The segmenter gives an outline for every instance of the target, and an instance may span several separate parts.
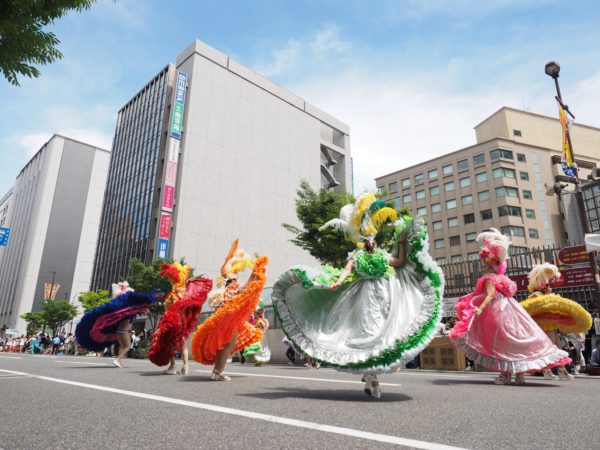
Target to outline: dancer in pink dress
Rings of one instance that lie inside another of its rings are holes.
[[[490,370],[500,372],[500,376],[495,380],[495,384],[510,384],[512,373],[516,373],[515,384],[520,385],[525,384],[524,373],[542,371],[571,362],[567,353],[557,348],[544,332],[513,297],[516,290],[516,284],[505,275],[510,240],[495,229],[488,232],[481,233],[476,239],[483,242],[480,253],[484,273],[477,283],[473,293],[459,299],[456,306],[458,321],[452,331],[450,338],[454,344],[468,358]]]

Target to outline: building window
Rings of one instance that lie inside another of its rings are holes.
[[[434,231],[439,231],[443,229],[443,222],[441,221],[436,221],[432,223],[432,227]]]
[[[459,171],[468,169],[468,159],[464,159],[457,162],[457,167]]]
[[[493,218],[492,211],[491,209],[486,209],[488,210],[483,210],[480,212],[482,221],[489,220]]]
[[[539,237],[538,230],[534,228],[529,228],[528,233],[529,231],[529,236],[530,238],[539,239]]]
[[[501,167],[494,169],[493,172],[494,178],[499,178],[503,177],[512,178],[516,178],[515,171],[515,170],[507,168]]]
[[[529,181],[529,177],[528,172],[524,171],[520,171],[520,179],[525,181]]]
[[[452,236],[449,238],[450,246],[459,246],[460,244],[460,236]]]
[[[405,205],[412,202],[412,198],[411,194],[405,194],[404,196],[403,194],[402,200]]]
[[[517,153],[517,160],[520,162],[526,162],[526,158],[525,154],[519,153]]]
[[[394,208],[398,210],[401,209],[401,201],[400,197],[395,197],[393,200],[394,204]]]
[[[393,182],[389,184],[388,188],[391,194],[392,193],[397,192],[398,189],[397,182]]]
[[[432,169],[428,171],[428,177],[430,180],[438,177],[438,170],[436,169]]]
[[[477,252],[471,252],[473,253],[468,253],[467,257],[469,261],[473,261],[479,259],[479,253]]]
[[[451,257],[451,262],[454,263],[458,263],[462,262],[462,255],[454,255],[452,256]]]
[[[478,193],[478,197],[479,201],[483,201],[488,200],[490,199],[490,195],[489,191],[485,190],[487,191],[482,191]]]
[[[463,216],[464,218],[464,223],[467,224],[474,223],[475,221],[475,217],[474,213],[470,213]]]
[[[417,215],[421,216],[425,216],[427,213],[427,208],[425,207],[419,207],[417,210]]]
[[[423,190],[421,190],[416,192],[416,199],[419,200],[424,199],[425,197],[425,191]]]
[[[432,204],[431,207],[432,213],[436,213],[441,211],[441,207],[440,203],[434,203],[436,204]]]
[[[450,165],[446,165],[442,167],[443,176],[444,175],[449,175],[453,173],[453,167],[450,163]]]
[[[430,196],[435,196],[439,195],[440,191],[440,190],[439,186],[434,186],[429,188],[430,192]]]
[[[461,187],[467,187],[471,185],[471,181],[469,177],[464,177],[466,178],[461,178],[459,181]]]
[[[439,257],[441,258],[437,258],[436,261],[437,264],[442,265],[447,263],[447,259],[444,257]]]
[[[507,196],[508,197],[512,197],[517,198],[519,197],[517,188],[505,186],[503,186],[495,189],[496,197],[499,198]]]
[[[445,192],[455,191],[455,185],[453,181],[452,182],[448,182],[444,184],[444,186]]]
[[[473,199],[472,195],[466,195],[468,196],[463,196],[461,200],[462,200],[462,205],[464,206],[469,205],[473,203]]]
[[[526,247],[516,246],[512,246],[510,247],[509,248],[509,255],[512,255],[525,254],[528,252],[528,248]]]
[[[444,239],[438,239],[434,241],[434,246],[437,250],[438,249],[444,248],[445,244]]]
[[[507,216],[521,217],[522,215],[522,211],[520,207],[511,206],[507,205],[505,205],[498,208],[499,215],[500,217]]]
[[[531,191],[527,190],[523,190],[523,198],[526,199],[532,199],[532,195]]]
[[[415,184],[420,184],[424,182],[424,175],[421,173],[414,175]]]
[[[488,177],[487,172],[483,172],[476,174],[476,181],[477,183],[481,183],[487,181]]]
[[[456,208],[457,204],[456,200],[455,199],[451,199],[451,200],[446,201],[446,208],[448,209],[452,209]]]
[[[405,178],[401,180],[401,182],[402,188],[406,188],[410,187],[410,178]]]
[[[459,226],[458,225],[458,218],[454,217],[455,218],[449,218],[448,221],[448,227],[450,228]]]
[[[503,234],[509,235],[511,236],[524,237],[524,227],[514,226],[505,226],[501,228],[502,235]]]
[[[520,130],[514,129],[513,130],[513,135],[516,137],[520,137],[522,136],[522,132]]]
[[[473,165],[475,166],[486,163],[485,162],[485,156],[484,154],[481,154],[473,156]]]
[[[473,232],[465,235],[467,244],[468,243],[474,242],[476,241],[477,233]]]
[[[509,150],[501,149],[495,149],[490,152],[491,158],[492,161],[501,158],[513,160],[513,152]]]
[[[526,217],[531,219],[535,219],[535,211],[532,209],[526,209]]]
[[[381,186],[378,186],[377,189],[377,193],[381,195],[382,194],[384,193],[385,187]]]

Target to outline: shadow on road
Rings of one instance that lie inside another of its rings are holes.
[[[116,369],[116,367],[112,366],[103,365],[91,366],[93,365],[90,365],[86,366],[65,366],[62,368],[67,369]]]
[[[375,399],[366,395],[361,389],[348,390],[314,389],[304,389],[279,387],[280,388],[265,388],[272,392],[236,394],[240,396],[269,400],[275,400],[292,398],[333,401],[356,402],[374,402],[383,403],[407,401],[412,400],[412,397],[399,393],[395,393],[383,392],[381,399]]]
[[[487,380],[457,380],[441,379],[431,380],[430,384],[443,386],[458,385],[485,385],[494,386],[493,379]],[[551,388],[560,387],[556,384],[534,383],[528,382],[523,386],[511,385],[514,387],[549,387]]]

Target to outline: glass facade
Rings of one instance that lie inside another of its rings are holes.
[[[588,221],[591,233],[600,233],[600,181],[596,181],[588,185],[584,185],[583,191],[585,211]]]
[[[159,161],[164,118],[168,96],[170,70],[168,65],[131,100],[119,111],[113,144],[106,190],[105,194],[94,266],[91,289],[109,289],[111,284],[126,276],[130,258],[134,257],[144,261],[149,259],[149,246],[155,227],[152,227],[152,208],[157,187],[157,168]]]

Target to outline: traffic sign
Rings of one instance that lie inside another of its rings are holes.
[[[0,246],[7,246],[10,233],[10,228],[0,228]]]

